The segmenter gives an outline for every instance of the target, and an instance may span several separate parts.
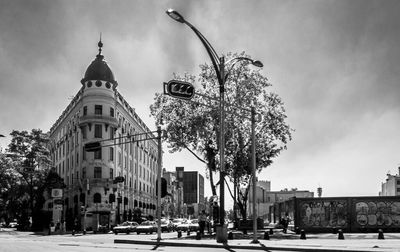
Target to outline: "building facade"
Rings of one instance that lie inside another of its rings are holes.
[[[256,212],[258,217],[265,219],[269,217],[270,213],[270,209],[275,203],[279,202],[283,202],[288,200],[294,197],[307,198],[313,198],[315,193],[305,190],[299,190],[296,188],[290,190],[286,189],[279,191],[271,191],[270,189],[271,185],[271,181],[257,181],[255,202],[256,206]],[[253,199],[252,190],[250,190],[248,202],[247,209],[248,216],[253,216]]]
[[[381,191],[379,192],[379,196],[399,196],[400,194],[400,166],[398,169],[398,174],[396,175],[387,174],[387,177],[385,182],[381,183]]]
[[[78,219],[84,228],[92,228],[96,230],[99,226],[114,225],[131,216],[133,209],[140,209],[142,215],[156,215],[156,205],[155,184],[157,173],[157,163],[158,153],[157,142],[150,130],[135,112],[135,111],[117,90],[118,84],[110,68],[101,53],[103,44],[99,41],[99,52],[88,67],[81,82],[81,87],[78,92],[49,131],[51,156],[56,171],[64,180],[66,187],[63,194],[63,215],[66,221]],[[102,146],[101,150],[91,151],[84,148],[85,144],[100,141]]]

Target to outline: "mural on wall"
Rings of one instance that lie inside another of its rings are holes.
[[[300,207],[300,220],[304,226],[309,227],[337,227],[344,228],[348,226],[347,204],[347,200],[333,200],[325,201],[320,200],[316,201],[306,202],[301,202]]]
[[[380,201],[372,202],[374,201],[362,201],[355,204],[356,222],[359,225],[364,228],[381,226],[386,227],[400,227],[400,202]]]

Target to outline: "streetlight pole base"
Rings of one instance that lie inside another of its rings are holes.
[[[222,224],[218,224],[217,226],[216,224],[216,239],[217,243],[227,243],[228,237],[227,230],[227,226],[226,224],[220,225]]]
[[[251,244],[259,244],[260,243],[257,239],[253,239],[251,242]]]

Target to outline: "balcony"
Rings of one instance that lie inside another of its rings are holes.
[[[79,118],[79,126],[83,126],[88,124],[91,123],[103,123],[113,127],[117,127],[118,125],[118,120],[114,117],[109,116],[105,115],[86,115]]]

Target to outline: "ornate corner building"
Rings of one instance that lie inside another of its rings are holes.
[[[64,181],[63,204],[61,218],[68,223],[75,220],[80,220],[81,225],[89,229],[97,230],[100,226],[110,226],[129,218],[140,209],[143,216],[155,216],[157,199],[155,190],[158,152],[156,140],[135,141],[154,137],[150,130],[135,112],[134,110],[117,90],[118,83],[115,79],[114,75],[101,53],[103,44],[98,42],[99,52],[88,67],[81,82],[82,86],[65,110],[51,128],[49,134],[51,139],[50,143],[51,157],[56,171]],[[100,141],[102,146],[101,150],[90,152],[84,149],[85,144]],[[123,182],[116,183],[116,177],[123,178]]]

